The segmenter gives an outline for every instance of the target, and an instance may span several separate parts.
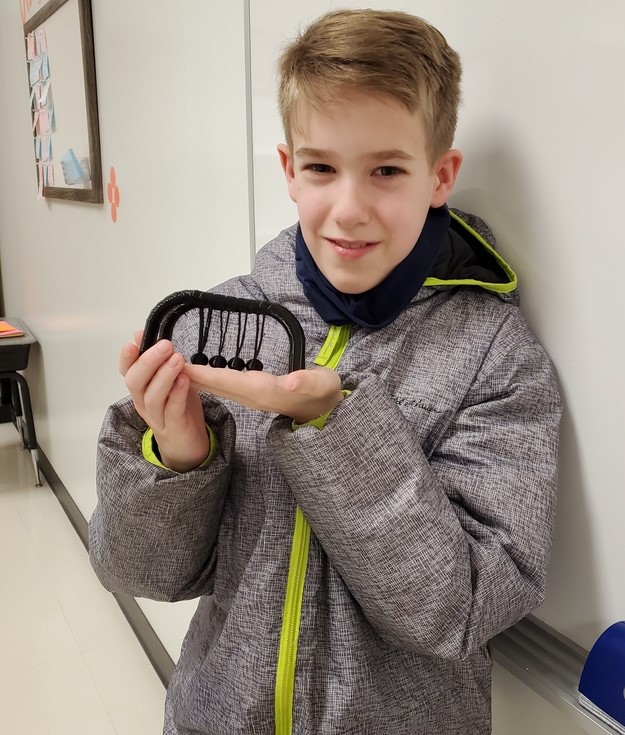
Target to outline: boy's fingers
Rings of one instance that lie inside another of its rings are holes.
[[[159,368],[170,358],[173,353],[173,347],[172,343],[166,340],[162,340],[139,357],[135,357],[125,375],[127,387],[135,399],[137,394],[143,394],[154,377]],[[130,345],[131,349],[136,350],[136,355],[138,355],[139,347]]]
[[[215,396],[233,400],[245,406],[267,410],[274,410],[274,398],[278,380],[275,376],[267,372],[248,371],[241,372],[227,368],[215,368],[190,364],[186,364],[183,371],[188,377],[193,388],[210,393]]]
[[[165,426],[174,422],[178,422],[183,419],[187,409],[187,399],[190,382],[187,376],[179,372],[172,386],[166,401],[164,412]]]
[[[120,353],[119,366],[119,371],[124,378],[128,370],[137,359],[139,355],[140,346],[143,338],[143,330],[138,330],[134,332],[134,343],[128,343],[124,345]]]
[[[316,397],[321,398],[334,392],[340,389],[340,378],[336,372],[323,367],[316,367],[297,371],[288,374],[282,377],[282,385],[287,390],[308,397]]]
[[[242,385],[244,394],[246,391],[245,386],[253,375],[252,373],[240,372],[226,368],[216,368],[191,364],[187,364],[184,369],[185,373],[189,378],[194,387],[222,397],[231,397],[240,393]]]
[[[314,417],[330,410],[342,398],[340,377],[336,372],[323,368],[316,368],[298,371],[282,376],[259,372],[240,373],[232,370],[206,367],[186,364],[184,371],[194,388],[206,391],[218,397],[228,398],[248,407],[293,416],[303,416]]]
[[[153,420],[160,425],[163,425],[165,409],[175,382],[184,364],[184,358],[178,353],[174,353],[160,365],[147,384],[143,396],[143,404],[147,413],[154,418]],[[148,355],[149,351],[144,354]]]
[[[130,366],[138,359],[139,349],[135,344],[128,343],[124,345],[121,351],[119,361],[119,371],[124,378]]]

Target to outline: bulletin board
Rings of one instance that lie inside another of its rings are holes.
[[[96,203],[103,203],[103,194],[91,6],[91,0],[38,0],[38,10],[32,15],[33,6],[22,7],[32,121],[33,140],[39,198],[57,198]]]

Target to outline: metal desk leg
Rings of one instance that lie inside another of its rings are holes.
[[[25,449],[29,448],[27,430],[22,408],[22,403],[19,384],[17,380],[11,377],[10,383],[11,403],[14,422],[20,436],[21,442],[21,449]]]
[[[36,477],[36,486],[42,486],[39,468],[38,446],[36,436],[29,389],[26,379],[18,373],[17,376],[20,387],[22,400],[28,435],[28,447],[30,450]]]
[[[17,389],[13,395],[13,399],[16,418],[24,446],[30,450],[36,478],[36,486],[42,486],[39,467],[38,446],[36,436],[29,389],[26,379],[19,373],[14,372],[12,373],[3,373],[3,377],[6,376],[19,385],[19,396]],[[26,424],[26,438],[24,435],[22,423],[24,420]],[[22,413],[19,403],[20,398],[24,410]]]

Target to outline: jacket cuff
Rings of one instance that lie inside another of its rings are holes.
[[[330,415],[334,409],[316,418],[304,423],[299,423],[295,421],[292,422],[292,430],[295,431],[300,428],[304,426],[312,426],[320,430],[323,429]],[[344,398],[350,395],[353,392],[349,390],[341,390]]]
[[[162,463],[158,449],[157,443],[151,428],[148,428],[143,435],[141,445],[143,458],[152,465],[175,472]],[[218,450],[218,440],[216,435],[208,424],[205,425],[209,436],[210,446],[209,456],[195,469],[201,469],[207,467],[213,460]]]

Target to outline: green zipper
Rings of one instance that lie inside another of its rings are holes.
[[[283,618],[278,657],[275,693],[275,735],[292,735],[292,721],[295,671],[304,587],[307,569],[311,530],[310,526],[300,508],[297,506],[283,613]],[[350,325],[340,327],[332,325],[323,346],[313,363],[332,369],[336,368],[348,343],[350,335]]]
[[[348,343],[350,336],[350,325],[340,326],[331,325],[325,341],[319,353],[313,362],[317,365],[322,366],[332,369],[336,368]]]

